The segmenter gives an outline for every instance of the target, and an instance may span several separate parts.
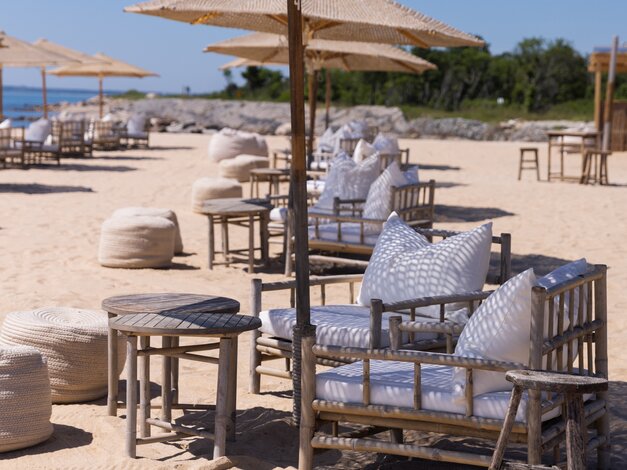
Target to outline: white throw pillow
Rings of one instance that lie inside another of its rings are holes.
[[[364,206],[363,217],[367,219],[384,220],[389,216],[393,209],[392,192],[392,187],[400,187],[409,183],[401,171],[397,162],[395,160],[372,184],[368,193]]]
[[[352,138],[363,138],[367,135],[369,130],[369,126],[367,122],[362,120],[354,120],[349,122],[348,126],[351,130]]]
[[[327,177],[324,190],[315,206],[316,209],[333,209],[333,201],[337,196],[341,199],[365,199],[369,192],[371,186],[378,176],[380,163],[378,153],[358,164],[345,154],[341,154],[332,161],[331,168]]]
[[[419,169],[418,165],[411,165],[408,170],[403,173],[406,179],[408,184],[419,184]]]
[[[145,133],[146,118],[144,115],[136,114],[129,119],[127,126],[127,132],[132,135],[142,134]]]
[[[40,142],[44,142],[52,132],[52,125],[50,121],[46,119],[42,118],[30,124],[26,130],[25,135],[25,140],[29,141]]]
[[[10,119],[6,119],[0,123],[0,129],[7,129],[12,128],[12,120]]]
[[[363,305],[370,305],[371,299],[380,299],[385,303],[438,295],[443,295],[474,291],[482,289],[488,272],[492,239],[492,224],[488,223],[473,230],[456,235],[434,244],[429,243],[427,239],[406,224],[397,214],[393,213],[388,219],[378,239],[364,276],[357,302]],[[421,312],[428,315],[439,316],[439,306]]]
[[[381,133],[379,133],[373,142],[373,145],[377,151],[384,155],[396,155],[400,153],[400,150],[397,138],[389,137]]]
[[[355,148],[353,155],[353,160],[357,163],[359,163],[378,152],[374,147],[363,139],[360,139],[358,143]]]

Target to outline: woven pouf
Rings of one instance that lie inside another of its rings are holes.
[[[0,452],[6,452],[33,446],[46,440],[53,434],[53,427],[50,421],[52,408],[50,382],[46,363],[41,354],[38,350],[27,346],[0,346]],[[7,462],[7,468],[11,467]]]
[[[220,176],[227,178],[233,178],[240,182],[246,182],[250,180],[250,174],[251,170],[259,168],[269,168],[269,159],[265,157],[250,155],[240,155],[232,159],[224,160],[219,162]]]
[[[142,207],[129,207],[116,210],[111,217],[138,216],[150,216],[163,217],[173,222],[176,228],[174,247],[174,253],[179,254],[183,253],[183,244],[177,217],[174,211],[164,208]]]
[[[157,268],[170,267],[174,251],[176,227],[172,221],[162,217],[143,216],[125,217],[119,217],[109,218],[102,224],[98,259],[101,265],[106,267],[121,268]]]
[[[242,187],[235,179],[203,177],[197,180],[193,183],[192,190],[192,208],[195,212],[200,210],[204,201],[213,199],[226,198],[241,198],[243,194]]]
[[[50,378],[50,384],[53,403],[74,403],[94,400],[107,395],[108,315],[102,311],[87,310],[57,307],[50,307],[29,311],[12,312],[8,314],[0,330],[0,345],[24,345],[33,347],[40,351],[47,361]],[[124,354],[118,354],[118,371],[124,368]],[[118,340],[119,351],[124,349],[123,336],[119,335]]]

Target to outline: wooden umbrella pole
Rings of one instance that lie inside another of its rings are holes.
[[[612,123],[612,106],[614,94],[617,55],[618,49],[618,43],[619,41],[618,36],[614,36],[613,41],[610,60],[605,103],[603,135],[602,146],[602,150],[607,151],[609,150],[610,146]]]
[[[288,15],[288,32],[291,99],[292,153],[290,190],[295,250],[296,304],[297,325],[294,329],[293,340],[293,417],[295,424],[300,424],[301,396],[301,337],[315,335],[315,328],[312,333],[310,320],[308,241],[307,210],[305,133],[304,82],[304,54],[301,5],[300,1],[286,0]]]
[[[0,65],[0,119],[4,119],[3,108],[3,68],[1,63]]]
[[[42,66],[41,70],[42,82],[42,87],[43,109],[43,116],[46,120],[48,118],[47,97],[46,73],[46,68]]]
[[[103,100],[103,76],[99,74],[99,116],[101,120],[103,117],[103,109],[104,105]]]
[[[310,160],[313,154],[314,150],[315,129],[316,109],[316,101],[318,86],[317,79],[318,81],[318,71],[314,70],[308,74],[309,96],[309,101],[310,123],[310,129],[307,148]]]
[[[331,74],[329,70],[330,69],[326,69],[325,84],[326,88],[325,99],[325,106],[326,110],[325,119],[325,129],[328,129],[330,124],[330,114],[331,94],[332,90],[331,85]]]

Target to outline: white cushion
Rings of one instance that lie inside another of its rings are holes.
[[[330,345],[365,348],[369,347],[370,335],[370,308],[354,305],[332,305],[311,307],[311,323],[317,326],[316,331],[316,343],[322,345]],[[261,312],[259,316],[262,322],[261,332],[284,339],[291,339],[293,335],[293,329],[296,324],[296,314],[294,308],[284,308],[282,309],[273,309]],[[399,314],[387,312],[383,314],[382,324],[381,347],[389,347],[389,318]],[[416,333],[416,339],[433,339],[438,335],[429,333]]]
[[[398,140],[395,138],[387,136],[379,132],[372,144],[376,150],[385,155],[396,155],[400,153],[400,149],[398,144]]]
[[[322,136],[318,140],[318,151],[323,152],[331,152],[334,150],[335,146],[334,133],[333,129],[330,127],[325,130]]]
[[[408,170],[403,172],[403,174],[407,182],[407,184],[417,184],[420,182],[419,175],[419,169],[418,165],[411,165]]]
[[[375,247],[364,276],[358,300],[360,305],[369,305],[372,299],[380,299],[385,303],[438,295],[443,295],[480,290],[484,285],[489,266],[492,237],[492,224],[490,223],[433,244],[402,221],[396,214],[392,214],[384,226]],[[431,310],[434,316],[439,316],[439,307],[435,306]]]
[[[308,180],[307,183],[307,192],[311,194],[316,195],[320,194],[324,191],[326,183],[326,180],[323,180],[317,179],[315,180]]]
[[[318,237],[316,237],[315,228],[312,224],[309,227],[309,240],[319,240],[349,243],[352,244],[361,244],[360,237],[360,223],[341,223],[341,241],[338,236],[338,223],[325,223],[318,226]],[[363,244],[373,246],[375,246],[380,234],[379,230],[373,230],[372,224],[369,224],[364,227],[364,239]]]
[[[372,156],[377,153],[377,149],[372,145],[363,139],[360,139],[355,148],[353,155],[353,160],[357,163],[361,162],[367,158]]]
[[[146,117],[140,114],[134,114],[129,120],[127,124],[127,131],[129,135],[141,135],[145,134]]]
[[[369,130],[369,126],[367,122],[363,120],[353,120],[348,123],[348,127],[350,128],[352,134],[352,138],[363,138],[367,136]]]
[[[112,114],[111,113],[107,113],[101,120],[103,122],[113,122],[114,120],[114,118]]]
[[[228,128],[225,128],[212,136],[208,148],[209,160],[216,162],[235,157],[242,154],[245,154],[268,157],[268,150],[266,142],[264,138],[257,134],[240,131]]]
[[[393,209],[392,192],[392,187],[400,187],[408,184],[407,180],[401,171],[398,164],[395,160],[372,184],[367,195],[366,201],[364,205],[363,217],[367,219],[385,220],[389,216]]]
[[[537,281],[533,269],[529,269],[504,283],[483,302],[471,317],[460,335],[455,351],[455,355],[490,360],[505,361],[528,364],[529,354],[531,303],[531,290]],[[476,371],[473,375],[474,380],[473,391],[474,396],[496,391],[508,390],[512,389],[512,384],[505,380],[504,374],[499,372]],[[464,399],[466,369],[456,368],[453,378],[458,401]]]
[[[25,140],[30,141],[40,142],[44,142],[52,132],[52,125],[50,121],[42,118],[30,124],[26,130],[25,135]]]
[[[286,222],[287,220],[288,209],[285,207],[274,207],[270,212],[270,213],[269,217],[271,221],[280,222]]]
[[[330,168],[329,162],[325,159],[316,159],[318,160],[314,160],[311,164],[311,170],[318,171],[325,171]]]
[[[386,405],[413,408],[413,382],[414,364],[407,362],[385,361],[372,360],[370,364],[370,399],[372,405]],[[321,372],[316,375],[316,399],[345,403],[363,403],[363,362],[357,362]],[[421,368],[421,404],[423,410],[438,411],[465,415],[465,404],[457,401],[452,382],[453,368],[439,365],[423,364]],[[503,419],[508,409],[510,392],[503,391],[479,395],[474,398],[473,416],[495,419]],[[525,392],[515,419],[520,422],[526,422],[527,396]],[[543,415],[543,420],[547,420],[559,415],[559,407]]]
[[[0,129],[7,129],[12,128],[12,120],[10,119],[6,119],[0,123]]]
[[[323,209],[332,209],[334,198],[338,197],[341,199],[365,199],[372,184],[376,179],[379,173],[379,159],[378,155],[373,155],[362,162],[358,164],[345,154],[341,154],[333,160],[331,168],[327,177],[325,187],[315,207]]]

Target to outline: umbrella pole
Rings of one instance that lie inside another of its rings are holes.
[[[309,274],[306,175],[305,128],[304,83],[305,74],[301,3],[293,0],[285,0],[287,3],[288,19],[289,65],[290,73],[292,140],[292,155],[290,185],[290,204],[292,209],[295,244],[296,310],[297,320],[293,335],[293,416],[295,424],[300,424],[301,406],[301,338],[315,336],[315,328],[310,323]]]
[[[327,70],[326,68],[325,86],[326,84],[325,103],[326,112],[325,117],[325,129],[328,129],[330,124],[330,115],[331,93],[332,89],[331,86],[331,74],[328,68]]]
[[[41,68],[42,83],[43,111],[43,115],[44,119],[48,119],[47,98],[47,94],[46,75],[46,71],[45,67]]]
[[[3,68],[1,63],[0,65],[0,119],[4,119],[3,108]]]
[[[318,85],[317,81],[318,79],[318,72],[319,71],[315,70],[308,74],[308,87],[309,101],[310,123],[310,129],[307,148],[309,157],[311,160],[314,150],[315,127],[316,111],[316,101]]]
[[[103,105],[104,107],[103,98],[103,77],[101,74],[99,77],[99,116],[101,120],[103,117]]]
[[[616,64],[618,45],[619,41],[618,36],[614,36],[612,45],[609,68],[607,85],[606,98],[604,113],[604,124],[602,136],[602,150],[606,151],[610,150],[612,123],[612,109],[615,87]]]

